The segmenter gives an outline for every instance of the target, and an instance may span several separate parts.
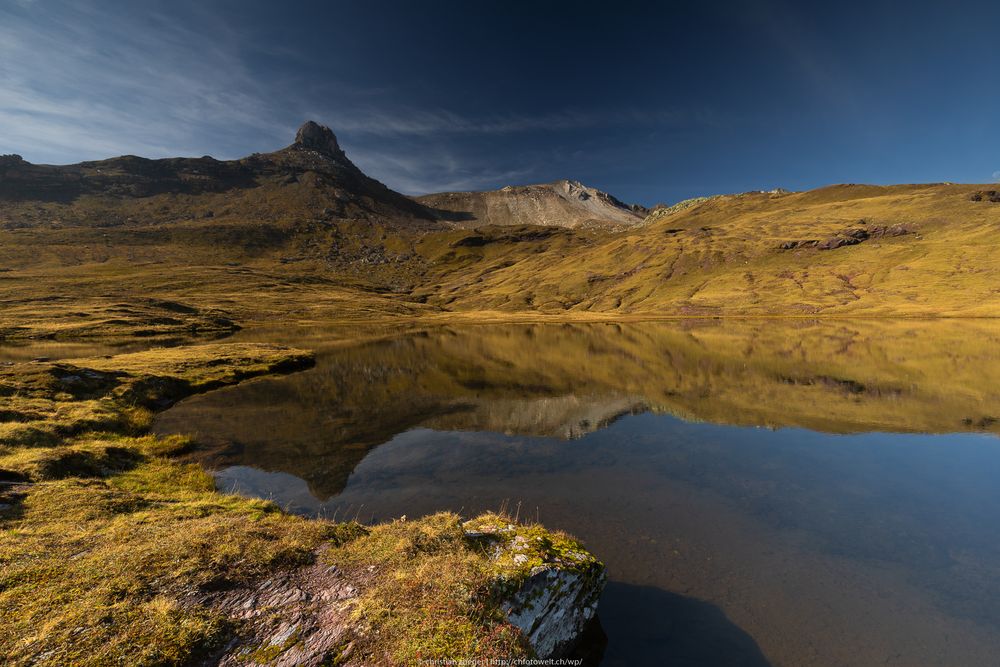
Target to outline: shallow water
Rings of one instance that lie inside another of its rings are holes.
[[[607,640],[602,665],[991,665],[1000,653],[1000,418],[1000,325],[989,322],[811,322],[743,321],[580,325],[453,326],[344,343],[342,331],[246,331],[238,335],[317,349],[317,367],[288,377],[256,380],[185,401],[158,417],[156,431],[192,433],[201,441],[222,488],[270,498],[300,513],[376,520],[448,509],[466,514],[501,508],[577,535],[607,563],[611,580],[598,611]]]

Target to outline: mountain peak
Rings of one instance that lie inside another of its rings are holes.
[[[299,146],[331,156],[339,156],[343,154],[335,135],[329,127],[310,120],[304,123],[297,131],[294,144]]]
[[[581,227],[611,229],[622,229],[642,224],[647,211],[641,205],[628,205],[609,194],[570,179],[562,179],[554,182],[531,185],[507,186],[495,191],[438,193],[421,196],[416,200],[438,211],[439,217],[460,226],[471,227],[487,225],[505,226],[514,225],[534,225],[573,228]],[[440,215],[443,210],[452,215]]]

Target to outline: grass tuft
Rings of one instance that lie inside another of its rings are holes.
[[[328,552],[326,559],[367,580],[366,587],[354,610],[355,621],[368,628],[363,649],[377,662],[386,659],[395,664],[412,664],[424,660],[475,656],[484,659],[526,656],[531,654],[518,630],[506,622],[494,589],[497,573],[490,556],[467,538],[460,518],[456,514],[440,513],[416,521],[400,520],[372,527],[367,534]]]

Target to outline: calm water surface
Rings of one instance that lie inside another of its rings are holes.
[[[467,515],[502,507],[575,534],[608,563],[610,582],[600,606],[605,665],[996,665],[1000,651],[1000,327],[992,322],[868,322],[829,323],[709,322],[579,325],[520,325],[443,328],[344,342],[344,332],[319,330],[243,332],[240,338],[277,341],[318,350],[316,368],[290,376],[253,381],[185,401],[159,416],[155,430],[197,435],[222,489],[270,498],[299,513],[376,520],[450,509]]]

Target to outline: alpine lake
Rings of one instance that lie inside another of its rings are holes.
[[[253,329],[237,333],[232,340],[277,342],[317,351],[315,367],[292,375],[259,379],[185,400],[157,417],[155,432],[192,434],[221,490],[271,499],[294,513],[373,522],[446,510],[466,515],[497,509],[574,534],[607,564],[609,576],[587,660],[604,665],[994,665],[1000,652],[1000,324],[990,320],[872,320],[747,319],[581,324],[486,324],[359,332],[339,327]]]

